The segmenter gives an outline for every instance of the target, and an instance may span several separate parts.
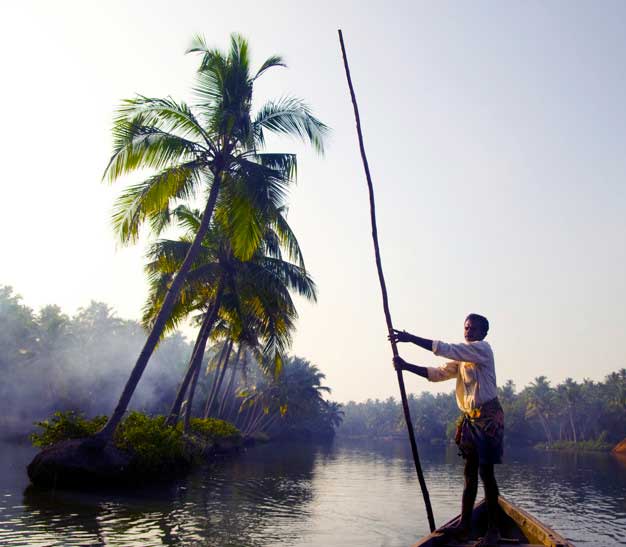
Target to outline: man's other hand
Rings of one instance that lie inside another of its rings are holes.
[[[390,341],[399,342],[412,342],[413,335],[403,330],[402,331],[394,329],[392,329],[392,334],[389,335],[388,338]]]
[[[394,368],[396,371],[400,371],[405,370],[407,363],[399,356],[393,358],[393,364]]]

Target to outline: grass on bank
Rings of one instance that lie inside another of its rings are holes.
[[[536,449],[549,450],[574,451],[595,452],[606,452],[610,451],[613,445],[607,442],[606,443],[607,433],[605,430],[597,439],[581,441],[576,442],[572,441],[561,440],[550,443],[540,443],[534,446]]]
[[[183,435],[182,423],[174,427],[165,425],[165,416],[150,416],[140,412],[134,411],[129,413],[119,426],[114,437],[114,443],[116,447],[133,455],[134,466],[138,472],[152,472],[175,468],[181,465],[189,465],[219,446],[239,446],[241,442],[241,433],[236,427],[228,422],[213,418],[202,419],[194,417],[190,422],[190,434]],[[93,418],[86,418],[80,412],[56,412],[48,419],[36,423],[40,430],[32,433],[30,438],[33,445],[42,448],[50,446],[61,441],[87,437],[97,432],[107,421],[107,416],[97,416]]]

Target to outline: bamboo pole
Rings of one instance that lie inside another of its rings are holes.
[[[338,30],[339,37],[345,70],[355,115],[357,133],[359,142],[360,151],[368,186],[370,206],[372,233],[376,263],[382,295],[383,307],[389,335],[393,335],[393,327],[389,308],[387,291],[383,273],[379,247],[375,210],[374,192],[364,145],[357,102],[351,78],[342,32]],[[403,379],[402,371],[398,370],[397,375],[405,418],[415,466],[425,505],[431,533],[436,529],[429,496],[421,467]],[[391,337],[390,340],[393,356],[398,357],[397,343]]]

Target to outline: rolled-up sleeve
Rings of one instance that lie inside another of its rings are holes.
[[[449,362],[439,367],[427,367],[428,380],[432,382],[436,382],[448,380],[456,377],[458,373],[459,362],[453,361],[454,362]]]
[[[488,343],[482,341],[456,344],[450,344],[440,341],[435,340],[433,343],[433,353],[438,356],[465,362],[478,363],[482,363],[490,359],[491,353],[491,349]]]

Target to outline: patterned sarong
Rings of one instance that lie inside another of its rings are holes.
[[[502,464],[503,446],[504,414],[498,399],[495,398],[483,404],[480,408],[473,410],[471,414],[463,413],[459,419],[456,430],[455,441],[459,448],[460,454],[465,458],[478,457],[479,464]]]

